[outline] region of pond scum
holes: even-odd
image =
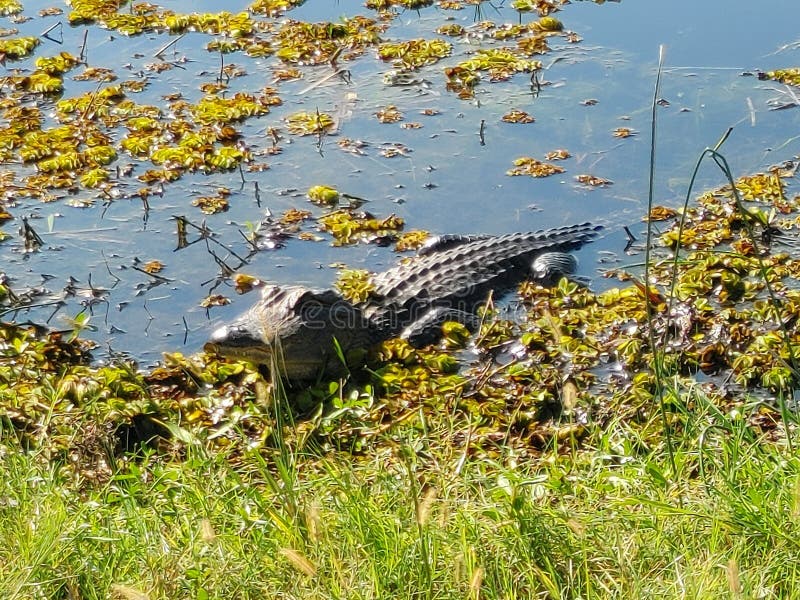
[[[415,350],[402,340],[390,340],[373,352],[369,371],[304,389],[284,389],[250,364],[224,362],[205,354],[166,354],[162,365],[142,373],[130,362],[91,363],[91,344],[76,335],[51,332],[35,325],[0,324],[0,433],[4,446],[42,455],[78,490],[107,483],[123,463],[134,462],[144,449],[179,462],[193,445],[218,450],[242,470],[283,455],[286,448],[311,468],[325,455],[359,458],[377,454],[400,466],[418,438],[427,440],[417,459],[456,451],[469,458],[511,463],[594,447],[609,423],[624,421],[641,448],[663,445],[698,405],[744,423],[763,440],[792,443],[794,392],[800,384],[800,256],[794,243],[800,223],[800,198],[790,184],[796,165],[740,178],[735,185],[702,194],[683,211],[657,206],[647,218],[658,229],[647,284],[641,268],[608,270],[621,284],[599,294],[565,278],[549,289],[530,282],[519,287],[519,310],[513,319],[490,305],[474,338],[460,324],[446,323],[444,340],[438,346]],[[113,166],[122,154],[152,166],[137,177],[141,185],[132,195],[144,199],[184,174],[260,167],[236,128],[244,120],[264,114],[281,102],[276,87],[224,96],[226,81],[240,74],[226,66],[217,81],[203,84],[205,96],[195,104],[174,93],[160,107],[135,101],[146,81],[115,82],[114,72],[89,66],[82,58],[63,52],[37,59],[32,73],[11,71],[2,79],[0,164],[20,162],[36,170],[31,174],[1,173],[0,224],[11,220],[16,197],[55,201],[63,190],[94,189],[99,200],[129,194],[120,185],[126,176]],[[123,34],[204,32],[212,37],[207,50],[222,54],[275,55],[287,65],[279,79],[299,76],[293,69],[315,64],[345,62],[373,50],[398,73],[409,73],[451,54],[450,41],[418,39],[384,44],[380,37],[401,8],[420,9],[434,4],[432,0],[367,0],[376,18],[354,17],[335,24],[272,19],[300,3],[296,0],[255,0],[247,13],[179,14],[145,3],[72,0],[68,23],[94,25]],[[467,100],[480,83],[537,71],[552,35],[579,42],[553,15],[559,2],[514,2],[520,12],[539,11],[539,19],[526,25],[479,24],[482,33],[509,46],[477,50],[471,58],[443,71],[448,89]],[[308,190],[309,201],[326,212],[315,220],[309,210],[290,210],[280,222],[292,234],[307,220],[341,244],[384,238],[402,251],[420,246],[426,232],[402,232],[403,220],[393,215],[378,217],[344,206],[338,190],[320,184]],[[335,124],[329,115],[299,111],[286,119],[288,134],[321,136]],[[38,37],[0,38],[0,53],[6,61],[24,58],[38,49]],[[338,283],[341,291],[355,299],[369,293],[369,274],[346,270]],[[530,158],[519,158],[510,174],[545,176],[564,169]],[[64,76],[98,82],[95,92],[62,98]],[[20,301],[11,283],[0,279],[0,305],[7,315]],[[207,214],[226,209],[225,192],[195,203]],[[759,74],[797,86],[797,69]],[[52,106],[56,125],[49,127],[38,101],[59,97]],[[438,32],[452,39],[475,34],[450,23]],[[8,0],[0,2],[0,14],[17,14],[23,6]],[[478,2],[441,0],[440,8],[453,11]],[[349,139],[341,141],[343,151],[359,151]],[[449,431],[448,435],[429,437],[427,431]],[[562,149],[552,160],[570,156]]]

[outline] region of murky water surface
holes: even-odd
[[[60,201],[47,204],[21,199],[9,209],[15,218],[1,226],[11,237],[0,245],[0,266],[17,292],[32,286],[46,288],[41,302],[57,297],[70,281],[78,293],[54,314],[52,305],[5,316],[66,327],[79,312],[91,313],[87,336],[99,341],[98,358],[109,350],[130,354],[145,364],[155,362],[163,351],[197,351],[215,326],[254,302],[254,294],[238,297],[226,281],[214,289],[221,271],[208,249],[233,266],[249,252],[242,233],[270,213],[277,215],[292,207],[322,211],[304,199],[307,188],[321,183],[369,201],[363,207],[381,217],[395,213],[406,220],[406,228],[436,232],[501,232],[536,229],[592,219],[607,226],[606,238],[580,251],[581,273],[601,287],[609,284],[597,277],[600,261],[638,262],[642,257],[624,255],[624,224],[639,232],[647,200],[651,105],[660,43],[667,49],[658,112],[656,202],[675,205],[682,201],[695,162],[704,147],[714,145],[727,128],[735,127],[723,150],[739,175],[756,171],[799,153],[800,109],[771,110],[792,100],[788,87],[755,78],[754,72],[800,65],[795,0],[748,2],[742,0],[645,2],[628,0],[618,3],[575,2],[556,14],[582,41],[552,40],[537,91],[526,74],[502,83],[481,82],[473,100],[461,100],[445,89],[444,67],[456,64],[477,48],[502,45],[488,39],[453,40],[453,56],[418,72],[418,84],[391,87],[382,80],[389,67],[371,50],[348,64],[349,81],[333,77],[330,65],[303,68],[303,79],[276,85],[284,105],[238,126],[254,152],[270,148],[267,127],[285,127],[282,118],[300,109],[332,113],[339,121],[338,133],[324,138],[286,136],[281,154],[260,159],[271,167],[262,172],[186,175],[151,199],[148,213],[138,199],[96,200],[91,208],[73,208]],[[178,92],[194,103],[203,96],[198,85],[214,80],[220,67],[220,55],[204,50],[210,36],[193,32],[178,41],[164,56],[178,66],[158,76],[143,70],[170,39],[166,34],[147,34],[129,38],[92,26],[69,27],[64,17],[37,17],[38,11],[50,3],[25,2],[25,14],[36,18],[16,26],[24,35],[38,35],[61,19],[63,44],[43,39],[34,56],[49,56],[65,50],[77,56],[86,31],[88,65],[113,69],[122,80],[147,78],[150,84],[135,100],[163,106],[162,95]],[[328,286],[335,278],[334,262],[380,270],[398,259],[391,249],[368,245],[334,249],[329,242],[289,240],[283,249],[259,252],[241,270],[272,281]],[[399,14],[384,35],[385,40],[438,37],[434,29],[449,21],[474,29],[478,20],[517,24],[520,16],[503,2],[452,12],[433,7]],[[570,151],[565,174],[538,179],[505,175],[517,156],[538,157],[562,147]],[[225,58],[245,69],[248,75],[230,81],[229,93],[255,91],[272,82],[276,57],[253,59],[237,53]],[[298,20],[321,21],[374,13],[355,1],[309,0],[287,16]],[[176,214],[213,231],[215,243],[197,242],[177,251]],[[231,190],[229,211],[206,217],[190,201],[224,186]],[[174,2],[160,4],[177,12],[246,10],[247,2]],[[37,253],[24,253],[17,231],[25,215],[46,243]],[[423,127],[405,130],[398,124],[379,124],[374,113],[390,104]],[[232,305],[207,312],[198,303],[213,289],[232,298]],[[341,151],[335,143],[345,137],[368,142],[363,157]],[[66,75],[64,98],[95,90],[97,83],[73,81]],[[535,117],[533,124],[504,124],[500,117],[515,107]],[[165,263],[162,282],[135,268],[154,258]],[[613,181],[608,187],[588,188],[575,182],[579,174],[591,174]],[[700,186],[717,186],[724,178],[710,166],[701,173]],[[406,155],[387,159],[378,152],[383,144],[403,144]],[[137,173],[152,166],[120,153],[118,165],[133,163]],[[632,128],[637,134],[621,140],[612,134],[619,127]],[[5,67],[32,68],[33,57]],[[76,197],[90,199],[97,193],[82,188]],[[2,165],[0,169],[26,172],[21,165]],[[435,108],[435,117],[420,113]]]

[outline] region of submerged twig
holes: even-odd
[[[156,51],[152,57],[161,58],[164,52],[171,47],[176,44],[185,37],[186,34],[184,33],[173,39],[164,45]]]
[[[323,141],[326,133],[325,129],[322,124],[321,116],[318,107],[316,111],[317,143],[316,146],[319,154],[323,157],[323,149],[322,151]]]
[[[20,233],[23,238],[24,247],[26,252],[31,252],[39,249],[44,244],[42,239],[28,221],[28,217],[22,217],[22,226],[20,229]]]
[[[312,83],[304,88],[297,92],[297,96],[304,96],[309,92],[338,76],[340,76],[346,83],[350,83],[349,78],[349,69],[338,69],[333,72]]]
[[[40,34],[40,37],[43,37],[58,44],[63,44],[63,25],[61,21],[58,21]],[[61,39],[56,39],[49,36],[49,33],[58,27],[61,35]]]
[[[169,283],[174,281],[174,280],[157,274],[149,272],[142,268],[135,265],[131,265],[133,269],[149,276],[160,283]]]
[[[85,63],[86,61],[86,50],[88,38],[88,28],[84,30],[83,40],[80,48],[79,59],[80,62]]]
[[[3,317],[8,314],[26,310],[50,306],[61,305],[65,305],[63,299],[58,299],[39,303],[27,304],[22,304],[5,308],[0,311],[0,317]]]

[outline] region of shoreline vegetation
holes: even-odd
[[[701,156],[721,168],[726,185],[694,196],[691,184],[682,208],[648,206],[648,241],[631,240],[642,263],[606,271],[619,285],[598,293],[565,278],[550,288],[527,282],[516,291],[520,308],[514,320],[490,302],[475,337],[458,324],[445,324],[442,343],[418,351],[399,339],[386,342],[374,351],[368,370],[301,389],[286,386],[247,363],[224,362],[206,354],[166,353],[161,364],[145,371],[126,358],[95,364],[77,318],[75,332],[56,332],[31,324],[0,323],[0,597],[12,599],[333,598],[800,598],[800,456],[797,451],[800,324],[800,207],[795,160],[736,179],[719,150],[721,143]],[[434,6],[432,0],[367,0],[374,16],[317,24],[275,19],[301,0],[257,0],[242,14],[181,15],[141,2],[73,0],[64,23],[129,36],[200,32],[214,36],[207,49],[221,56],[216,82],[202,82],[203,99],[193,104],[178,94],[162,99],[171,114],[133,99],[147,84],[88,66],[84,51],[37,58],[29,70],[7,75],[0,162],[23,168],[1,173],[0,225],[14,220],[19,199],[80,203],[66,188],[98,192],[82,209],[118,193],[134,180],[145,212],[156,193],[186,174],[258,170],[257,158],[240,140],[240,124],[280,106],[277,87],[226,95],[226,85],[240,74],[225,56],[276,56],[285,68],[275,71],[275,84],[299,78],[310,64],[339,66],[373,50],[394,69],[387,85],[416,85],[417,70],[447,58],[459,38],[505,45],[481,50],[441,71],[454,101],[472,100],[476,87],[524,73],[536,88],[543,55],[555,41],[581,42],[555,18],[558,2],[514,0],[520,24],[479,23],[472,31],[452,22],[436,31],[448,40],[385,42],[380,37],[399,13]],[[400,233],[402,218],[359,216],[336,189],[315,180],[307,198],[322,214],[313,233],[297,224],[314,220],[312,211],[293,209],[278,220],[297,237],[325,234],[339,245],[386,238],[404,251],[424,242],[424,231]],[[266,154],[279,152],[283,135],[324,137],[335,124],[331,116],[305,109],[286,118],[287,134],[268,129]],[[0,39],[3,61],[32,58],[41,38],[24,36]],[[555,164],[524,156],[508,174],[542,177],[565,171]],[[82,81],[97,81],[97,90],[77,96],[64,95],[65,74],[83,66]],[[230,189],[195,199],[196,208],[209,216],[227,210]],[[17,311],[19,297],[5,277],[0,279],[1,317]],[[345,270],[338,288],[368,294],[364,277]],[[25,252],[37,252],[42,240],[21,216]],[[153,167],[139,174],[111,167],[120,155]],[[797,71],[788,69],[758,75],[796,86]],[[440,0],[437,10],[476,9],[474,1]],[[180,216],[177,230],[205,236],[211,231]],[[401,110],[391,105],[377,115],[382,123],[402,120]],[[508,123],[533,123],[525,111],[511,111]],[[20,2],[0,2],[3,15],[20,14]],[[155,279],[163,266],[153,261],[139,268]],[[340,140],[344,152],[363,152],[356,140]],[[601,177],[582,175],[585,185],[612,185]],[[570,152],[558,149],[547,160],[566,160]],[[621,127],[613,134],[623,140],[636,132]],[[235,285],[250,286],[253,278],[238,274]],[[168,52],[176,36],[154,56]]]
[[[614,272],[624,284],[598,294],[565,279],[551,289],[524,283],[518,293],[529,314],[522,322],[509,321],[490,309],[475,340],[480,360],[459,370],[466,332],[452,323],[441,345],[419,351],[396,339],[380,348],[372,374],[296,390],[273,385],[248,364],[220,362],[206,355],[165,355],[164,365],[143,373],[127,362],[90,367],[83,342],[32,327],[4,324],[0,329],[0,455],[5,468],[0,491],[0,584],[5,597],[159,598],[282,595],[295,598],[404,597],[788,597],[794,596],[800,473],[792,392],[796,383],[791,346],[797,344],[798,291],[791,285],[800,268],[790,245],[798,206],[786,168],[739,179],[735,187],[705,193],[683,211],[654,207],[650,220],[663,226],[646,289],[637,273]],[[511,341],[519,347],[515,358],[502,365],[490,358]],[[671,248],[678,248],[679,212],[685,215],[677,261]],[[651,329],[659,345],[649,347]]]

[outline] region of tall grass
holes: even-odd
[[[422,457],[410,447],[405,465],[377,455],[360,460],[329,456],[287,473],[258,459],[246,463],[199,445],[189,448],[185,460],[171,463],[155,453],[119,465],[114,477],[102,487],[81,489],[37,454],[6,454],[0,493],[0,594],[5,598],[262,598],[601,598],[794,597],[800,547],[800,460],[782,444],[764,443],[744,418],[721,415],[709,402],[689,415],[684,429],[674,437],[675,469],[669,468],[665,448],[640,446],[629,425],[620,420],[592,436],[592,447],[567,456],[554,451],[534,463],[513,465],[513,461],[473,460],[461,465],[442,456]]]
[[[681,244],[689,206],[695,192],[695,182],[701,168],[708,159],[719,168],[731,190],[736,210],[739,214],[759,265],[761,275],[769,300],[774,307],[779,308],[780,304],[767,274],[760,247],[761,242],[754,229],[752,216],[743,203],[736,185],[734,176],[726,158],[719,150],[733,131],[729,128],[714,146],[703,150],[697,160],[688,185],[678,224],[678,238],[672,262],[672,275],[667,296],[666,318],[671,318],[676,300],[675,290],[678,280]],[[676,379],[671,378],[665,366],[665,349],[670,328],[665,328],[662,339],[658,338],[654,321],[656,312],[652,295],[648,292],[644,294],[647,312],[649,342],[653,355],[653,372],[656,384],[656,395],[662,420],[663,432],[672,471],[676,469],[672,435],[668,417],[669,408],[665,397],[679,398],[681,391]],[[647,208],[648,214],[652,214],[654,203],[658,100],[665,52],[661,45],[651,108],[651,127],[648,198]],[[777,319],[782,335],[782,339],[788,358],[787,365],[791,370],[795,382],[800,382],[800,368],[794,347],[783,320]],[[655,241],[652,220],[648,218],[645,251],[644,285],[648,291],[651,284],[650,270],[652,263],[651,251]],[[778,398],[783,422],[787,424],[798,422],[796,418],[789,409],[784,395],[779,393]],[[787,445],[792,449],[791,427],[785,429]]]

